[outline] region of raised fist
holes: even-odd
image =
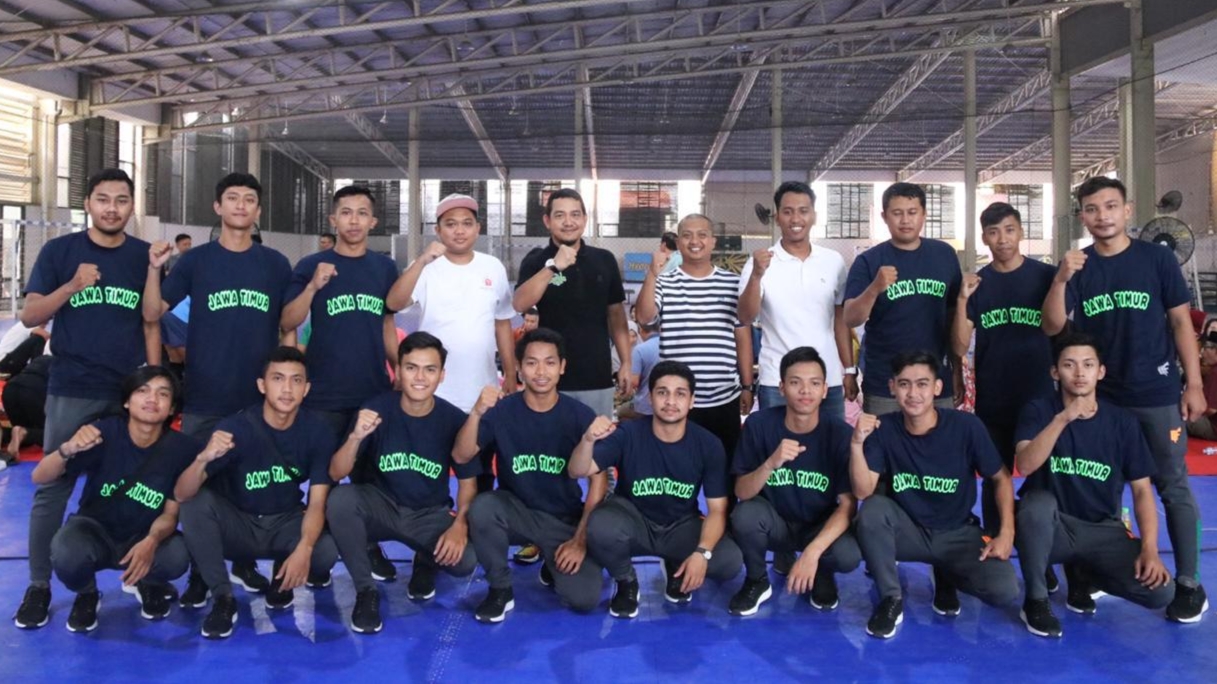
[[[367,409],[361,409],[357,416],[354,427],[351,433],[351,437],[357,440],[362,440],[375,431],[377,427],[381,424],[382,420],[377,412]]]
[[[66,458],[72,458],[77,454],[90,449],[102,443],[103,440],[99,429],[93,425],[87,424],[79,429],[68,442],[66,442],[59,447],[60,455]]]
[[[1056,278],[1057,282],[1066,283],[1078,272],[1082,271],[1088,256],[1083,251],[1077,250],[1072,250],[1066,253],[1060,264]]]
[[[101,274],[98,268],[95,264],[83,263],[78,266],[76,273],[71,282],[71,290],[73,294],[80,292],[96,284],[101,279]]]
[[[149,260],[150,266],[157,268],[162,268],[167,262],[171,254],[172,250],[170,243],[163,241],[157,241],[150,246],[149,255]]]
[[[882,266],[878,271],[872,285],[881,293],[887,290],[892,284],[896,283],[898,279],[898,275],[896,267],[892,266]]]
[[[881,422],[877,416],[871,414],[863,413],[859,418],[856,424],[852,439],[853,443],[857,444],[861,444],[880,426]]]
[[[234,447],[233,435],[229,432],[216,430],[211,436],[204,450],[199,454],[198,459],[207,462],[214,461],[224,455]]]
[[[567,245],[560,245],[554,258],[555,265],[560,272],[574,264],[577,258],[577,251],[573,248]]]
[[[753,267],[752,276],[758,278],[764,275],[772,261],[773,253],[770,248],[756,250],[753,254]]]

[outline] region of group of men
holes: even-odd
[[[265,595],[268,608],[288,608],[297,587],[325,588],[340,556],[357,588],[350,628],[365,634],[382,629],[378,583],[396,576],[377,543],[397,539],[415,551],[407,595],[418,602],[434,597],[438,572],[465,577],[481,564],[490,590],[474,611],[479,622],[500,623],[515,606],[508,546],[533,544],[543,560],[539,579],[574,611],[598,606],[605,569],[615,584],[608,612],[623,619],[638,615],[640,589],[632,557],[660,557],[667,601],[685,604],[706,579],[746,578],[727,608],[735,615],[752,615],[773,594],[765,558],[773,550],[788,589],[822,611],[838,606],[836,576],[866,562],[880,594],[867,633],[890,638],[904,617],[897,561],[932,563],[937,613],[958,615],[957,589],[1002,606],[1019,594],[1009,555],[1017,546],[1027,587],[1021,617],[1035,635],[1061,636],[1047,596],[1057,583],[1051,564],[1065,563],[1072,610],[1093,613],[1098,590],[1166,611],[1172,621],[1195,622],[1208,607],[1198,572],[1198,514],[1183,465],[1183,420],[1205,410],[1185,282],[1170,255],[1126,236],[1130,207],[1119,182],[1096,178],[1078,189],[1081,215],[1096,244],[1068,255],[1056,271],[1020,255],[1020,214],[1006,203],[989,206],[981,220],[994,263],[965,278],[949,245],[922,237],[926,195],[919,186],[898,182],[883,194],[883,215],[892,237],[846,265],[840,255],[808,239],[816,220],[812,188],[787,182],[774,195],[780,241],[752,255],[740,276],[714,265],[712,222],[702,214],[684,217],[675,233],[680,265],[670,269],[671,249],[657,250],[635,307],[638,323],[660,331],[657,363],[634,373],[619,266],[613,254],[583,242],[587,208],[575,190],[553,191],[544,204],[550,243],[524,257],[514,292],[501,261],[473,249],[481,228],[477,200],[452,194],[437,205],[436,240],[399,275],[391,259],[368,250],[376,200],[365,187],[342,187],[333,197],[334,245],[295,264],[250,237],[262,203],[257,178],[235,172],[216,185],[220,238],[183,254],[166,277],[171,248],[125,234],[135,188],[124,172],[107,169],[88,183],[89,229],[47,242],[29,278],[23,324],[56,320],[45,435],[30,523],[30,585],[13,620],[19,627],[38,628],[49,621],[51,571],[76,595],[67,628],[87,632],[98,626],[97,570],[117,568],[148,619],[164,618],[176,597],[184,608],[213,604],[201,627],[207,638],[226,638],[238,622],[233,582]],[[160,318],[188,296],[190,305],[184,390],[161,364]],[[973,329],[976,337],[977,416],[952,408]],[[863,414],[853,429],[844,422],[844,404],[859,394],[850,328],[865,323]],[[1159,558],[1152,482],[1164,504],[1177,567],[1173,581]],[[651,414],[614,424],[614,394],[647,387]],[[1124,483],[1131,485],[1140,539],[1131,538],[1120,517]],[[399,343],[392,314],[414,304],[420,328]],[[527,310],[544,322],[515,339],[509,321]],[[79,511],[63,523],[67,501],[79,475],[87,476]],[[759,381],[754,387],[750,326],[762,328]],[[985,478],[984,528],[975,518],[976,472]],[[308,319],[313,331],[304,352],[295,347],[295,330]],[[1011,474],[1015,466],[1029,478],[1016,504]],[[190,567],[191,578],[180,598],[170,583]],[[270,582],[252,563],[273,560]],[[610,343],[622,362],[613,379]],[[167,428],[180,410],[181,433]]]

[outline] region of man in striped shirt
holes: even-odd
[[[741,391],[741,379],[745,388],[752,386],[752,352],[750,330],[739,322],[737,313],[739,276],[714,265],[711,258],[715,243],[711,220],[702,214],[691,214],[681,220],[677,228],[677,243],[682,260],[680,267],[668,272],[663,272],[668,256],[663,250],[657,250],[637,300],[638,321],[660,322],[663,332],[660,342],[660,359],[681,361],[691,368],[696,379],[695,402],[688,418],[712,432],[723,444],[726,454],[733,454],[741,431],[739,412],[751,409],[752,395],[748,390]]]

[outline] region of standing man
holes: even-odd
[[[145,362],[155,365],[160,361],[159,326],[145,324],[140,308],[149,244],[124,232],[133,209],[134,184],[123,170],[106,169],[89,178],[84,205],[91,221],[88,230],[49,240],[40,251],[27,283],[25,304],[19,315],[24,326],[34,329],[55,318],[51,347],[55,360],[51,367],[45,408],[44,449],[48,455],[74,435],[81,426],[105,415],[122,412],[121,380]],[[45,625],[49,618],[52,538],[62,523],[67,504],[76,482],[75,474],[50,480],[36,489],[29,519],[29,586],[13,620],[19,628],[32,629]]]
[[[598,416],[586,431],[572,455],[568,469],[572,478],[596,476],[614,467],[619,471],[616,493],[596,508],[588,522],[588,547],[593,557],[609,571],[617,586],[608,612],[618,618],[635,618],[639,605],[639,584],[631,558],[636,555],[659,555],[665,578],[664,598],[670,603],[688,603],[707,576],[720,582],[734,578],[742,563],[739,547],[726,535],[728,490],[724,452],[713,434],[688,420],[694,397],[696,381],[693,372],[681,362],[664,361],[656,365],[648,382],[656,409],[653,419],[626,422],[618,429],[608,416]],[[699,491],[705,495],[707,514],[703,520],[698,502]]]
[[[658,321],[663,331],[660,340],[660,357],[665,360],[681,361],[690,368],[696,379],[696,397],[688,418],[711,432],[722,442],[725,453],[733,453],[739,437],[741,406],[752,407],[751,389],[745,389],[741,400],[741,379],[745,388],[752,387],[751,329],[740,324],[737,315],[739,276],[714,265],[711,258],[715,243],[711,221],[703,215],[692,214],[679,221],[677,232],[682,262],[678,269],[663,274],[665,253],[657,251],[638,296],[637,315],[644,322]]]
[[[779,364],[786,353],[798,347],[808,346],[820,353],[826,367],[828,391],[823,407],[834,417],[844,421],[845,401],[856,399],[858,389],[850,330],[845,324],[843,305],[847,272],[844,260],[838,252],[824,247],[814,247],[808,237],[816,221],[814,191],[805,183],[790,181],[780,185],[774,195],[776,221],[781,231],[782,238],[771,247],[758,250],[748,259],[740,275],[739,316],[742,324],[751,325],[758,320],[762,333],[758,398],[760,409],[783,405]]]
[[[1018,249],[1023,236],[1020,212],[1009,204],[997,201],[981,212],[982,240],[992,253],[992,262],[977,274],[965,274],[956,305],[952,345],[954,357],[961,358],[967,355],[974,330],[976,334],[975,360],[976,392],[975,413],[985,425],[1007,470],[1014,471],[1014,434],[1020,410],[1030,402],[1053,394],[1051,342],[1041,327],[1041,307],[1055,274],[1055,269],[1047,264],[1025,258]],[[998,530],[998,513],[993,489],[986,480],[982,490],[983,521],[988,534],[996,534]]]
[[[167,261],[165,267],[165,275],[171,272],[177,262],[192,246],[192,237],[186,233],[180,233],[175,236],[174,243],[175,252]]]
[[[658,322],[638,325],[642,341],[634,346],[631,355],[631,368],[633,372],[631,379],[631,387],[633,391],[633,398],[622,417],[637,418],[649,418],[654,414],[649,392],[649,377],[652,370],[660,362],[660,348],[661,328]]]
[[[1071,313],[1076,330],[1093,335],[1105,352],[1107,373],[1099,385],[1099,395],[1136,415],[1154,458],[1157,473],[1153,480],[1164,507],[1176,564],[1176,593],[1165,614],[1168,620],[1186,623],[1198,622],[1209,606],[1199,573],[1200,513],[1190,487],[1186,464],[1186,422],[1202,417],[1206,409],[1197,345],[1189,314],[1191,297],[1173,251],[1128,237],[1127,225],[1133,211],[1122,182],[1100,176],[1084,182],[1076,191],[1081,219],[1095,242],[1084,250],[1066,253],[1043,306],[1043,328],[1050,336],[1062,331]],[[1177,359],[1182,361],[1186,386],[1182,390]]]
[[[609,345],[610,339],[621,361],[616,386],[623,394],[627,392],[630,373],[629,362],[631,348],[624,305],[625,295],[617,259],[611,252],[588,245],[582,240],[587,220],[585,205],[577,190],[564,188],[549,194],[543,219],[552,239],[546,247],[534,249],[522,260],[513,305],[517,312],[537,308],[546,327],[561,334],[571,355],[559,390],[591,407],[595,415],[612,415],[614,404],[613,372]]]
[[[921,237],[926,218],[925,192],[919,185],[901,182],[891,185],[882,195],[883,217],[892,238],[867,250],[856,258],[849,271],[845,291],[844,313],[846,326],[851,328],[866,324],[863,348],[865,373],[862,386],[863,408],[866,413],[878,415],[899,411],[899,406],[889,388],[889,370],[895,355],[912,350],[926,350],[938,360],[936,367],[942,369],[943,392],[936,402],[938,408],[953,408],[962,397],[963,387],[960,361],[954,358],[948,366],[945,358],[951,351],[949,334],[954,315],[950,310],[955,304],[961,281],[961,269],[954,249],[945,242]]]

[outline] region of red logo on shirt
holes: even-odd
[[[490,278],[486,278],[485,281],[485,286],[489,287],[492,286],[492,282]]]

